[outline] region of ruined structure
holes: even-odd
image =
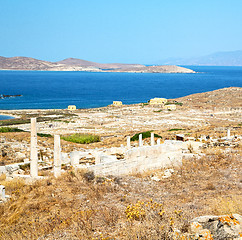
[[[122,106],[122,101],[113,101],[113,104],[111,105],[116,106]]]
[[[68,108],[68,110],[72,111],[76,110],[76,106],[74,105],[69,105]]]
[[[167,99],[163,98],[152,98],[154,99],[150,99],[149,102],[150,105],[162,105],[166,103],[167,103]]]

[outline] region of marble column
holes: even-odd
[[[227,139],[230,139],[231,137],[230,133],[230,129],[228,127],[227,132]]]
[[[37,131],[36,118],[31,118],[31,143],[30,152],[30,174],[33,178],[38,176],[38,159],[37,142]]]
[[[60,140],[60,136],[58,135],[54,135],[54,175],[55,177],[59,177],[61,174],[61,153]]]
[[[157,145],[160,145],[160,138],[158,138],[157,141]]]
[[[154,146],[155,145],[154,134],[155,133],[151,132],[151,146]]]
[[[128,136],[127,139],[127,148],[131,148],[130,136]]]
[[[100,152],[96,152],[95,157],[95,165],[98,164],[102,163],[101,162],[101,153]]]
[[[139,147],[142,147],[143,145],[142,138],[142,134],[139,134]]]

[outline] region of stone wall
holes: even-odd
[[[101,161],[97,164],[93,165],[87,167],[89,171],[93,171],[97,175],[124,175],[134,173],[141,172],[152,169],[167,167],[176,166],[182,163],[182,155],[183,142],[177,141],[165,141],[165,143],[160,145],[150,146],[145,146],[131,149],[125,152],[124,159],[119,160],[115,160]]]

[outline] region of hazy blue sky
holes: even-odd
[[[165,58],[176,57],[187,57],[204,55],[219,51],[242,50],[242,0],[0,0],[0,56],[10,57],[15,56],[26,56],[51,61],[56,61],[70,57],[74,57],[92,61],[103,62],[152,63]]]

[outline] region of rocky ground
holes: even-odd
[[[67,153],[74,150],[102,148],[119,147],[126,144],[126,136],[132,136],[136,133],[153,130],[165,139],[175,139],[175,134],[183,134],[188,138],[198,138],[202,136],[209,136],[216,140],[226,136],[229,127],[232,135],[241,136],[242,132],[241,120],[242,112],[242,88],[227,88],[205,93],[191,95],[182,98],[168,100],[172,102],[184,103],[182,106],[176,105],[177,109],[173,111],[164,110],[161,106],[151,106],[146,103],[116,107],[110,106],[101,108],[89,109],[81,109],[71,112],[64,110],[22,110],[0,111],[0,114],[8,114],[14,116],[19,120],[23,119],[26,123],[32,117],[37,117],[41,122],[38,123],[38,132],[52,135],[57,134],[63,135],[74,133],[89,133],[101,136],[101,142],[90,144],[81,144],[70,143],[62,140],[62,151]],[[29,151],[30,133],[0,133],[1,148],[4,152],[2,155],[2,161],[6,162],[15,162],[29,157]],[[45,156],[47,149],[49,152],[48,157],[53,158],[53,138],[38,137],[38,143]],[[11,125],[11,127],[16,127],[26,131],[30,131],[30,123]],[[8,121],[1,121],[3,126]]]

